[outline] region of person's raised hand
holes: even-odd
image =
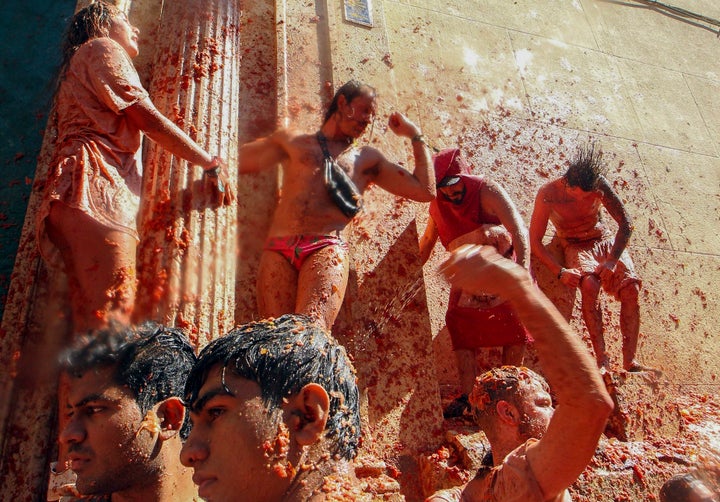
[[[532,286],[532,279],[527,270],[513,261],[500,255],[494,246],[463,245],[454,251],[446,262],[441,265],[440,271],[453,286],[460,288],[471,293],[489,293],[508,299],[525,287]]]
[[[397,135],[412,138],[420,134],[420,128],[416,126],[416,125],[400,112],[394,112],[389,116],[388,125],[393,132]]]

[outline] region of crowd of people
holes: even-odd
[[[362,209],[362,194],[372,183],[397,196],[428,203],[430,216],[419,246],[420,261],[426,263],[439,240],[449,254],[440,271],[452,286],[446,320],[460,372],[462,395],[443,411],[446,417],[469,416],[490,441],[493,458],[465,485],[433,494],[428,501],[512,501],[569,500],[568,490],[590,461],[613,406],[601,376],[613,368],[605,348],[599,297],[601,288],[621,301],[622,368],[632,373],[649,369],[637,359],[640,283],[626,249],[633,228],[630,216],[603,173],[602,153],[594,143],[580,148],[565,174],[540,188],[528,231],[514,202],[498,181],[472,174],[472,167],[457,147],[432,154],[419,127],[401,113],[392,113],[387,124],[395,135],[410,140],[414,161],[413,172],[387,159],[377,148],[356,144],[376,115],[376,93],[372,87],[352,80],[338,89],[316,134],[282,129],[240,147],[237,169],[242,176],[281,164],[284,170],[282,191],[263,251],[257,279],[258,312],[264,320],[237,327],[206,346],[197,356],[181,330],[133,318],[137,216],[142,178],[141,133],[201,169],[208,193],[221,205],[235,202],[226,162],[202,148],[154,108],[130,60],[138,54],[138,31],[117,8],[98,1],[76,13],[68,31],[55,106],[59,135],[37,227],[38,243],[49,266],[63,269],[70,280],[73,329],[80,334],[62,356],[59,394],[59,473],[73,473],[53,486],[52,495],[67,500],[219,501],[352,500],[358,483],[352,463],[362,445],[358,387],[350,357],[330,333],[343,301],[349,270],[348,246],[340,233]],[[583,318],[592,342],[592,353],[534,281],[530,266],[532,254],[565,286],[581,290]],[[476,350],[502,346],[502,368],[482,368],[477,365]],[[565,255],[557,258],[542,241],[551,221]],[[537,353],[544,377],[522,365],[528,344]],[[619,224],[613,237],[601,217],[604,210]]]

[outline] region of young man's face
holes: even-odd
[[[183,464],[194,469],[193,480],[199,487],[199,496],[208,501],[223,501],[250,500],[257,502],[280,499],[288,488],[293,476],[284,469],[290,440],[279,410],[269,413],[262,402],[260,388],[255,382],[236,376],[228,369],[225,374],[226,391],[222,384],[222,368],[219,364],[210,371],[198,394],[197,400],[191,404],[190,416],[193,426],[191,432],[182,449],[181,460]]]
[[[155,440],[147,430],[139,431],[144,417],[132,393],[126,388],[117,385],[112,379],[113,367],[87,371],[79,379],[64,373],[61,381],[67,390],[65,403],[61,403],[61,412],[65,415],[63,428],[60,432],[59,440],[67,449],[70,468],[77,474],[77,488],[83,494],[107,494],[131,490],[135,487],[144,486],[155,481],[160,469],[153,455]]]

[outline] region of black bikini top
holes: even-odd
[[[362,208],[363,204],[362,195],[354,182],[347,174],[335,161],[330,154],[327,145],[326,137],[318,130],[316,137],[324,155],[323,166],[323,170],[324,180],[328,194],[332,200],[346,217],[351,218],[355,216]]]

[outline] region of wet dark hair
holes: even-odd
[[[347,103],[349,103],[358,96],[368,94],[375,95],[376,91],[372,86],[362,83],[356,80],[350,80],[341,86],[336,92],[324,116],[323,124],[329,120],[338,109],[339,96],[344,96]]]
[[[569,187],[580,187],[583,191],[588,192],[596,189],[600,178],[605,173],[605,167],[602,161],[603,151],[595,147],[597,145],[593,142],[583,146],[579,147],[575,157],[564,176]]]
[[[520,384],[527,385],[532,381],[539,382],[545,390],[549,392],[549,387],[545,379],[529,368],[512,366],[503,366],[488,371],[477,377],[469,399],[475,420],[484,429],[492,426],[493,418],[496,414],[496,404],[501,401],[506,401],[519,408],[524,394]]]
[[[698,485],[702,485],[710,492],[710,488],[698,477],[692,473],[685,473],[676,475],[667,480],[662,486],[659,493],[659,498],[660,502],[688,502],[692,499],[690,497]]]
[[[114,368],[114,381],[120,386],[126,387],[131,390],[143,415],[156,404],[170,397],[182,397],[187,376],[196,360],[194,352],[185,335],[178,329],[165,327],[153,322],[146,322],[136,327],[122,326],[114,324],[108,328],[91,333],[82,337],[67,351],[62,356],[60,362],[62,370],[74,377],[79,378],[89,370],[110,367]],[[186,438],[190,429],[187,415],[180,433],[182,439]]]
[[[278,318],[255,322],[236,328],[204,348],[188,377],[185,393],[185,403],[192,408],[209,373],[217,364],[237,376],[257,383],[261,390],[262,399],[269,412],[279,409],[284,398],[295,395],[306,385],[313,383],[321,385],[327,392],[330,399],[329,416],[326,427],[326,436],[333,444],[331,453],[346,459],[353,459],[357,454],[360,438],[359,395],[354,370],[343,347],[307,316],[288,314]]]
[[[113,5],[101,1],[97,1],[78,11],[70,20],[63,39],[62,48],[62,61],[60,67],[59,81],[63,79],[68,65],[72,57],[81,45],[91,39],[108,35],[112,20],[116,16],[122,12]]]

